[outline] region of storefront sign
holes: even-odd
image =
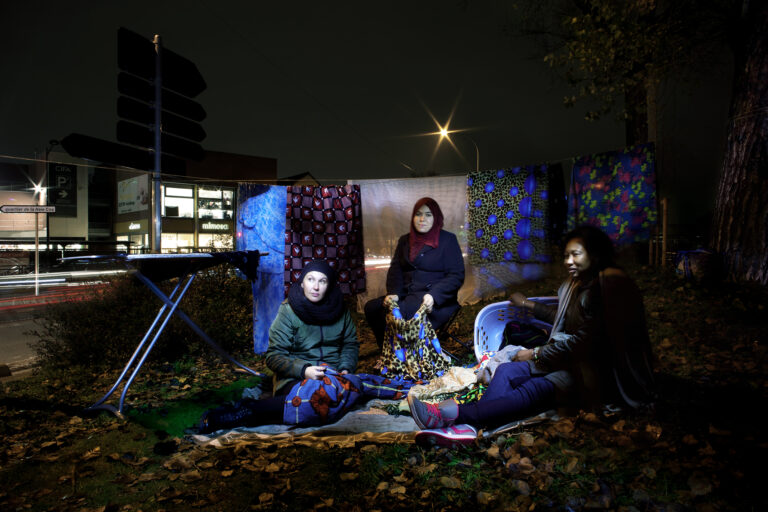
[[[145,219],[131,221],[115,223],[114,229],[116,234],[127,234],[148,233],[148,221]]]
[[[231,220],[219,219],[199,219],[198,222],[199,232],[207,232],[222,233],[231,232],[233,229],[233,223]]]
[[[148,174],[138,176],[117,182],[117,213],[120,214],[147,210],[149,206],[149,195]]]
[[[49,194],[48,203],[56,206],[55,217],[77,217],[77,166],[50,162],[48,165],[48,172]]]

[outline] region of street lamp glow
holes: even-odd
[[[441,127],[439,132],[441,139],[444,138],[448,138],[448,133],[447,127]]]

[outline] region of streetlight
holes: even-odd
[[[479,171],[480,152],[478,147],[473,138],[468,135],[465,131],[459,130],[449,130],[449,122],[443,126],[439,126],[439,131],[435,133],[441,137],[438,141],[438,146],[442,141],[443,139],[447,139],[456,152],[461,154],[451,138],[451,134],[459,134],[465,136],[472,144],[474,146],[476,159],[476,171]]]

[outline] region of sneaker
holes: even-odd
[[[469,424],[460,424],[444,428],[423,430],[418,432],[415,437],[416,444],[427,447],[432,446],[437,446],[454,447],[472,444],[475,440],[477,436],[477,430]]]
[[[446,425],[446,421],[443,417],[437,404],[433,404],[420,401],[413,395],[409,393],[407,397],[411,415],[420,429],[429,429],[440,428]]]

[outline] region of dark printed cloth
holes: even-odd
[[[407,396],[408,391],[416,382],[410,380],[384,377],[366,374],[339,374],[329,369],[323,379],[319,380],[306,379],[295,384],[285,398],[283,421],[287,425],[307,426],[325,424],[336,421],[353,407],[361,397],[374,397],[383,399],[400,400]]]
[[[545,164],[470,173],[467,181],[469,262],[473,265],[484,265],[495,262],[547,262],[551,260],[549,241],[552,230],[550,184],[557,184],[561,179],[560,167],[550,168]]]
[[[422,305],[410,319],[406,319],[402,316],[396,300],[385,300],[384,305],[389,311],[386,318],[386,325],[380,361],[382,374],[388,377],[403,377],[415,380],[430,380],[436,376],[440,376],[451,367],[449,358],[443,351],[434,329],[427,316],[426,306]]]
[[[633,242],[649,240],[651,230],[657,223],[655,172],[655,151],[653,143],[646,143],[623,150],[576,158],[572,170],[568,214],[568,228],[571,229],[582,224],[590,224],[600,228],[607,233],[617,247],[625,246]]]
[[[341,291],[345,294],[353,294],[365,290],[362,213],[359,184],[344,186],[296,186],[288,187],[286,212],[285,249],[284,269],[285,273],[285,291],[286,295],[291,284],[297,281],[305,264],[314,259],[324,259],[336,270]]]

